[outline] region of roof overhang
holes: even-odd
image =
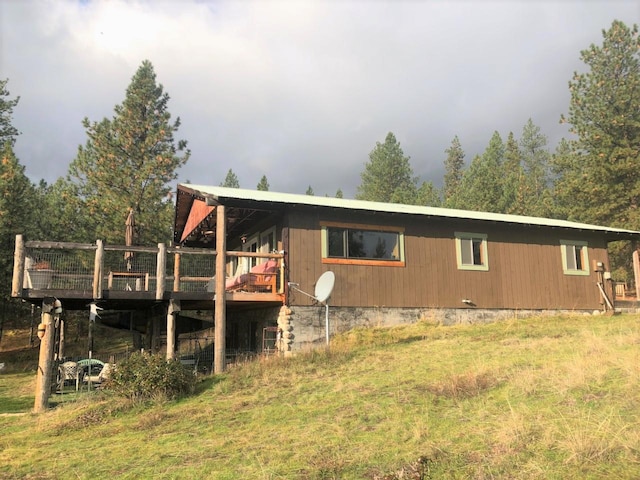
[[[431,207],[388,203],[264,191],[188,184],[179,184],[174,235],[176,243],[195,242],[200,246],[207,241],[203,233],[211,230],[215,225],[215,215],[209,213],[199,225],[187,232],[187,225],[190,218],[198,219],[199,213],[190,214],[196,200],[215,210],[215,205],[225,205],[227,209],[228,227],[229,236],[235,229],[238,236],[242,226],[259,212],[274,211],[293,206],[319,207],[376,213],[412,215],[435,218],[497,223],[597,233],[603,236],[606,241],[629,240],[640,240],[640,231],[601,226],[555,219]]]

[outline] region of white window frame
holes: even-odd
[[[455,239],[457,266],[459,270],[484,271],[489,271],[489,264],[487,244],[487,234],[466,232],[454,232]],[[463,263],[463,249],[472,247],[474,240],[480,240],[480,250],[481,264],[475,264]],[[471,243],[467,243],[468,240]]]
[[[259,248],[261,253],[270,253],[276,249],[277,242],[276,239],[276,230],[275,225],[265,230],[260,233],[260,246]],[[270,245],[268,242],[270,235],[273,240],[274,245]],[[261,259],[261,261],[266,261],[266,259]]]
[[[590,275],[590,271],[588,251],[588,242],[584,241],[570,240],[565,240],[561,239],[560,242],[563,273],[566,275],[573,275],[586,276]],[[576,247],[580,247],[580,252],[582,268],[578,269],[575,263],[576,255]],[[568,255],[569,252],[573,255]]]

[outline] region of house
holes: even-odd
[[[325,305],[313,299],[316,282],[325,271],[334,272],[335,283],[329,299],[331,333],[362,325],[390,325],[432,316],[445,323],[478,321],[508,315],[552,311],[579,311],[612,310],[614,300],[607,249],[608,242],[624,240],[638,242],[640,232],[551,219],[353,200],[188,184],[179,184],[177,190],[174,242],[177,247],[218,248],[231,253],[220,259],[229,277],[265,261],[269,253],[279,253],[285,263],[278,277],[282,305],[253,303],[250,308],[224,310],[221,295],[216,295],[216,307],[225,318],[227,340],[235,335],[233,342],[255,342],[256,331],[268,325],[278,325],[285,351],[292,351],[325,341],[326,315]],[[242,267],[239,261],[248,259],[251,263]]]
[[[430,318],[446,324],[479,321],[557,311],[613,311],[616,303],[607,250],[609,241],[633,241],[637,289],[639,282],[638,231],[539,218],[188,184],[179,184],[177,192],[173,240],[170,245],[145,246],[67,243],[47,241],[27,241],[17,234],[11,296],[43,306],[55,298],[68,310],[86,310],[91,306],[101,307],[101,322],[132,331],[146,350],[165,351],[169,359],[183,353],[181,346],[190,342],[212,354],[214,372],[223,371],[227,362],[256,353],[277,351],[286,354],[329,341],[330,335],[359,326],[395,325]],[[322,289],[326,301],[317,300]],[[328,292],[327,275],[332,279]]]

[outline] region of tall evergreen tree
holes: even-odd
[[[523,128],[519,144],[524,172],[524,181],[525,185],[521,187],[522,191],[520,201],[523,205],[523,211],[526,215],[546,217],[551,213],[550,207],[551,203],[549,186],[550,180],[549,164],[551,156],[547,146],[548,142],[546,136],[541,133],[540,129],[530,118]]]
[[[240,188],[240,186],[239,181],[237,176],[233,171],[232,169],[229,169],[225,178],[224,182],[221,183],[220,186],[230,188]]]
[[[431,181],[424,181],[421,185],[417,192],[416,200],[415,204],[423,206],[430,206],[439,207],[441,204],[440,194]]]
[[[417,179],[410,164],[410,157],[404,155],[400,145],[393,133],[389,132],[384,143],[377,142],[375,147],[369,155],[369,161],[361,175],[362,184],[358,187],[357,199],[393,203],[415,204],[417,194]]]
[[[10,295],[13,264],[14,241],[17,234],[23,234],[32,239],[42,234],[37,228],[37,221],[41,214],[37,200],[36,189],[24,173],[24,167],[19,162],[14,153],[11,140],[6,140],[0,154],[0,278],[0,300],[8,300]]]
[[[337,191],[336,190],[335,198],[343,198],[343,193],[341,189],[339,187]]]
[[[571,125],[571,132],[577,136],[569,142],[570,154],[556,155],[554,159],[554,168],[557,174],[556,191],[565,207],[565,211],[571,219],[634,229],[640,229],[640,178],[638,171],[640,164],[640,42],[637,25],[630,28],[616,19],[609,30],[603,30],[603,42],[601,46],[593,45],[582,51],[580,57],[588,69],[582,73],[576,72],[569,84],[571,96],[568,115],[562,119]]]
[[[12,122],[13,110],[17,105],[21,97],[17,97],[13,99],[8,98],[10,94],[6,87],[8,79],[0,80],[0,148],[4,145],[6,141],[10,141],[14,146],[16,138],[20,132],[14,127]]]
[[[305,193],[306,195],[313,196],[315,195],[313,188],[309,185]]]
[[[459,193],[461,208],[478,211],[497,212],[501,211],[503,161],[504,153],[504,145],[497,130],[493,135],[485,152],[480,156],[475,157],[468,168],[464,172]]]
[[[257,185],[257,190],[262,191],[269,191],[269,184],[266,175],[263,175],[260,181]]]
[[[449,148],[445,150],[447,157],[445,161],[445,171],[443,191],[443,203],[445,207],[452,208],[458,208],[457,199],[458,192],[462,180],[464,169],[464,158],[465,154],[459,141],[458,136],[455,136]]]
[[[526,209],[525,200],[522,195],[524,190],[524,174],[521,164],[521,157],[518,143],[511,131],[508,136],[504,151],[503,173],[502,180],[502,193],[498,209],[497,211],[501,213],[518,214],[526,214]]]
[[[180,126],[180,118],[171,124],[168,108],[169,96],[156,81],[156,75],[150,61],[144,60],[126,90],[126,96],[122,104],[115,106],[113,118],[94,123],[84,118],[83,125],[87,131],[88,139],[85,147],[79,146],[77,157],[70,164],[68,180],[80,201],[79,211],[87,214],[87,241],[93,241],[97,238],[113,243],[122,243],[124,239],[124,225],[130,208],[134,209],[138,234],[137,243],[150,244],[169,241],[172,226],[173,206],[170,197],[172,187],[169,183],[177,178],[176,170],[187,162],[190,154],[185,140],[174,142],[174,134]]]

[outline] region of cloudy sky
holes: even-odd
[[[333,195],[340,187],[347,198],[354,196],[370,152],[390,131],[395,134],[419,178],[441,184],[446,149],[457,134],[469,161],[485,149],[494,130],[505,138],[511,130],[518,136],[529,117],[542,129],[552,147],[567,133],[558,118],[568,110],[568,83],[574,71],[584,69],[578,54],[592,43],[601,44],[602,32],[616,18],[630,25],[640,22],[640,1],[558,0],[554,2],[527,0],[475,1],[413,0],[236,1],[176,0],[142,1],[107,0],[64,1],[0,0],[0,78],[8,78],[11,97],[21,97],[12,122],[22,132],[15,149],[31,180],[52,182],[65,173],[87,135],[80,122],[85,116],[94,122],[113,115],[113,107],[122,102],[131,79],[144,58],[153,62],[159,82],[170,96],[169,111],[183,122],[176,138],[187,140],[193,156],[179,171],[179,182],[220,185],[230,167],[237,174],[242,188],[255,188],[262,175],[266,175],[272,191],[304,193],[310,184],[316,195]]]

